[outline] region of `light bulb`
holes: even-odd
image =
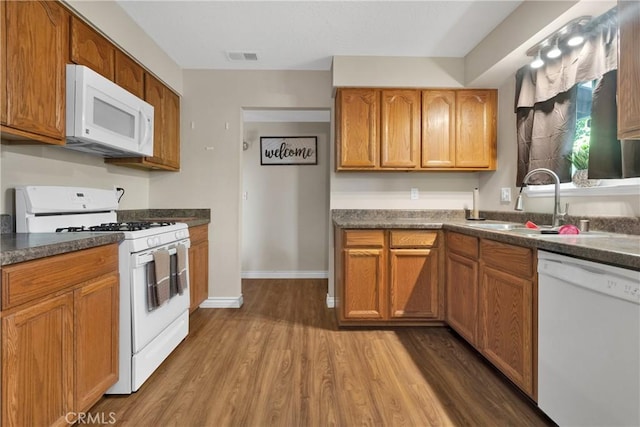
[[[548,51],[546,55],[547,57],[552,59],[557,58],[562,54],[562,51],[559,49],[557,39],[552,49]]]
[[[574,35],[567,41],[567,45],[573,47],[577,46],[583,43],[584,42],[584,38],[582,35],[576,34],[578,35]]]
[[[537,69],[538,68],[542,67],[544,64],[544,62],[540,56],[540,54],[538,54],[534,60],[530,63],[531,68]]]

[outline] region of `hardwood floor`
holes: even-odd
[[[337,329],[333,311],[325,306],[326,280],[245,280],[243,284],[244,306],[240,309],[199,309],[191,315],[190,335],[137,392],[129,396],[106,396],[91,409],[90,414],[102,414],[105,420],[116,419],[116,425],[155,426],[361,426],[541,426],[553,425],[458,337],[446,328]]]

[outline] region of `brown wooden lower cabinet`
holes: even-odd
[[[536,399],[535,361],[536,347],[536,329],[535,320],[537,287],[535,261],[535,255],[532,249],[452,232],[447,232],[447,323],[479,351],[496,367],[532,398]]]
[[[478,261],[470,258],[464,257],[455,253],[447,253],[447,278],[446,282],[447,296],[447,314],[446,319],[448,324],[469,342],[473,345],[477,345],[478,307]]]
[[[189,273],[190,295],[190,312],[196,310],[200,304],[208,298],[208,270],[209,254],[208,231],[208,225],[203,225],[197,226],[189,229],[191,244],[189,251]]]
[[[438,249],[390,249],[390,318],[437,318],[439,313],[439,253]]]
[[[74,295],[75,317],[75,323],[74,327],[76,352],[75,375],[75,406],[79,408],[89,408],[99,400],[106,390],[118,380],[118,370],[119,362],[118,358],[119,332],[119,278],[117,274],[110,274],[94,281],[76,290]]]
[[[1,378],[2,386],[1,405],[3,426],[62,426],[74,421],[74,413],[87,411],[118,378],[118,311],[119,299],[118,246],[114,244],[2,267],[2,303]],[[42,294],[40,289],[49,289],[48,293]]]
[[[344,319],[385,319],[386,315],[387,289],[385,277],[385,259],[384,248],[347,248],[343,250],[344,258],[344,276],[345,280],[344,291]]]
[[[482,354],[488,359],[501,371],[528,394],[532,395],[533,391],[532,314],[532,284],[531,280],[521,278],[484,264],[481,268],[479,321],[481,332],[478,347]]]
[[[537,354],[535,338],[534,317],[537,294],[535,257],[532,249],[489,240],[483,238],[480,243],[479,322],[480,326],[479,349],[489,360],[519,387],[535,400],[536,394],[534,376],[534,355]]]
[[[65,418],[74,408],[73,378],[74,374],[73,317],[73,293],[69,292],[60,296],[47,299],[2,318],[2,426],[51,425],[67,425]]]
[[[439,231],[413,230],[348,230],[336,229],[336,278],[337,316],[340,324],[378,324],[403,322],[415,324],[443,319],[444,304],[441,250],[439,246],[441,235]]]

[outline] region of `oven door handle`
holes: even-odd
[[[155,249],[155,250],[141,254],[137,254],[133,256],[134,258],[134,264],[137,266],[148,264],[154,260],[153,253],[159,249]],[[169,251],[169,255],[175,255],[177,251],[174,245],[166,249]],[[190,245],[186,244],[187,251]],[[166,248],[159,248],[164,249]]]

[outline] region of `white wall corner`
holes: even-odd
[[[241,295],[237,297],[210,297],[202,303],[200,304],[199,308],[241,308],[243,304],[243,296]]]
[[[335,305],[336,299],[334,296],[330,296],[327,292],[326,303],[327,308],[335,308]]]

